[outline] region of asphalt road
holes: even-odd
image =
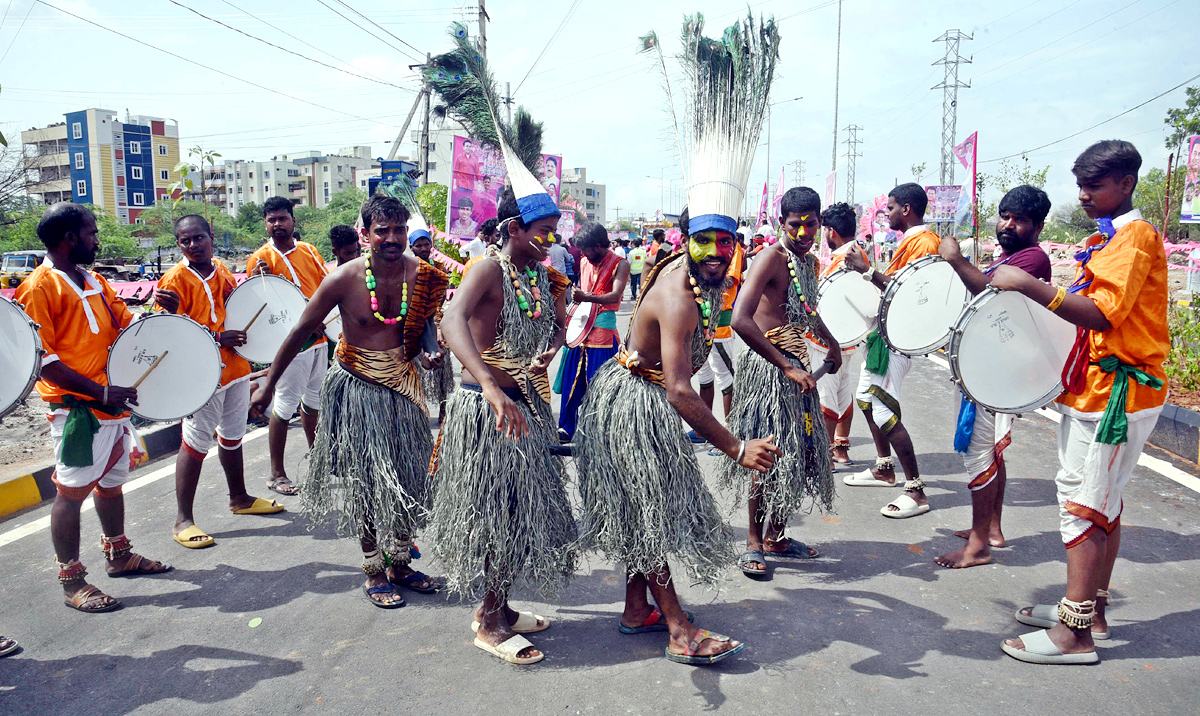
[[[390,612],[368,605],[361,592],[360,552],[354,542],[336,539],[329,524],[310,529],[294,498],[283,498],[290,511],[270,517],[232,516],[225,508],[224,482],[217,459],[206,460],[197,502],[197,520],[220,544],[207,550],[187,551],[170,541],[174,510],[173,457],[134,472],[133,479],[166,473],[127,495],[128,530],[137,551],[175,564],[172,574],[118,581],[103,577],[95,513],[83,515],[83,556],[97,583],[124,602],[124,610],[99,616],[78,613],[62,606],[47,529],[3,544],[4,534],[49,515],[46,505],[0,521],[0,571],[5,579],[0,611],[0,632],[20,639],[24,651],[0,661],[0,713],[308,713],[685,713],[710,710],[772,714],[823,713],[1019,712],[1045,714],[1190,713],[1200,701],[1200,573],[1200,495],[1141,466],[1127,491],[1122,552],[1114,578],[1113,639],[1101,645],[1102,663],[1087,668],[1024,665],[1000,653],[1000,640],[1031,630],[1012,620],[1017,607],[1058,600],[1066,584],[1055,500],[1055,424],[1039,415],[1018,420],[1008,458],[1007,549],[997,550],[995,564],[956,572],[938,568],[931,559],[962,544],[950,532],[969,525],[969,498],[961,461],[949,445],[958,403],[944,368],[921,358],[904,386],[903,405],[934,510],[905,522],[886,519],[877,512],[895,491],[840,486],[834,514],[796,515],[789,532],[822,550],[815,562],[773,564],[769,581],[749,581],[734,569],[718,593],[680,584],[681,596],[703,626],[749,643],[742,655],[712,668],[691,668],[663,659],[664,635],[623,636],[616,629],[623,596],[621,568],[593,555],[565,592],[553,602],[513,600],[553,619],[553,627],[531,639],[549,656],[536,667],[513,667],[471,646],[471,605],[405,592],[408,607]],[[253,492],[263,496],[268,463],[265,435],[246,444],[246,461]],[[874,455],[861,414],[854,424],[852,456],[862,464]],[[303,437],[297,425],[289,438],[289,466],[294,476],[303,472]],[[746,512],[727,503],[739,536],[745,536]],[[416,566],[435,575],[439,566],[428,556]],[[701,465],[712,475],[716,462],[699,449]]]

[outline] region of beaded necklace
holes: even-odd
[[[795,293],[798,297],[804,311],[811,317],[817,314],[808,304],[804,289],[801,284],[795,265],[796,258],[789,250],[788,267]]]
[[[531,318],[539,318],[542,313],[541,294],[540,289],[537,285],[537,271],[527,266],[523,268],[530,284],[528,291],[536,304],[531,311],[529,301],[522,292],[523,288],[520,281],[516,266],[510,262],[507,262],[512,282],[520,308]]]
[[[688,279],[693,291],[694,298],[699,308],[703,325],[703,334],[706,345],[711,346],[715,335],[715,329],[710,332],[709,327],[712,310],[710,302],[702,297],[702,292],[694,276],[689,273]]]
[[[400,312],[398,316],[393,318],[388,318],[379,313],[379,305],[375,290],[377,283],[370,266],[370,251],[367,252],[365,267],[365,283],[370,295],[370,305],[375,318],[387,325],[394,325],[400,322],[406,315],[408,311],[408,289],[407,280],[401,282],[402,296]]]

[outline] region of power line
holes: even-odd
[[[583,0],[575,0],[568,10],[565,16],[549,39],[546,44],[516,88],[518,93],[524,82],[530,75],[534,69],[545,55],[578,8]]]
[[[1200,78],[1200,74],[1197,74],[1175,86],[1155,96],[1101,122],[1067,136],[1040,146],[1005,156],[986,160],[981,160],[980,163],[990,163],[1029,154],[1073,138],[1099,127],[1120,117],[1130,113]]]
[[[15,43],[31,13],[35,3],[31,3],[30,7],[20,25],[8,47],[6,49],[3,56],[0,56],[0,64],[2,64],[7,55]]]
[[[168,0],[173,4],[227,29],[274,48],[318,65],[364,80],[406,91],[412,91],[393,83],[368,77],[307,56],[258,37],[200,12],[175,0]]]
[[[367,118],[337,109],[329,107],[294,96],[204,64],[190,58],[156,46],[63,9],[42,0],[35,0],[35,2],[133,42],[229,78],[280,96],[327,111],[365,121],[374,121]]]
[[[338,4],[357,15],[364,20],[378,28],[404,45],[416,52],[420,55],[425,54],[417,48],[385,28],[381,25],[341,0],[336,0]]]
[[[410,54],[387,41],[356,22],[322,0],[317,0],[317,2],[348,22],[394,50],[400,54],[421,63],[422,60],[415,58]]]
[[[982,52],[992,48],[1036,26],[1040,25],[1050,18],[1081,2],[1083,0],[1076,0],[1063,7],[1045,16],[1025,27],[997,41],[978,50],[978,52]]]

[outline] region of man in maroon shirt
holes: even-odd
[[[958,537],[967,539],[967,545],[934,559],[936,563],[946,568],[963,568],[992,562],[991,547],[1004,547],[1005,541],[1001,528],[1001,516],[1006,474],[1002,453],[1011,441],[1010,432],[1013,415],[996,414],[967,402],[964,397],[959,423],[960,435],[956,435],[956,448],[961,447],[972,496],[972,528],[955,532]],[[942,238],[939,254],[950,263],[972,294],[977,294],[990,284],[992,271],[1001,265],[1014,266],[1047,283],[1051,282],[1052,274],[1050,258],[1037,242],[1052,204],[1043,190],[1022,184],[1008,192],[998,206],[997,239],[1003,252],[1001,259],[984,272],[975,267],[962,255],[958,242],[950,237]],[[973,428],[964,427],[963,413],[974,409]]]

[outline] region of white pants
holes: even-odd
[[[841,421],[846,418],[852,408],[856,382],[855,376],[851,369],[850,364],[857,351],[854,347],[841,350],[842,364],[837,374],[827,374],[818,379],[817,384],[819,397],[824,415]],[[814,371],[824,363],[828,350],[810,339],[806,339],[811,365]]]
[[[201,458],[212,447],[215,435],[221,439],[220,448],[232,450],[236,449],[245,435],[251,389],[251,382],[243,378],[218,390],[204,407],[182,421],[182,441]]]
[[[133,439],[128,418],[101,421],[99,430],[92,438],[92,466],[69,467],[62,464],[62,436],[67,417],[67,410],[60,410],[52,414],[50,425],[57,465],[54,480],[62,488],[81,490],[90,486],[98,486],[105,489],[118,487],[126,482],[130,468],[130,453],[133,447]],[[121,445],[121,453],[112,468],[105,472],[116,445]],[[83,499],[87,495],[82,493],[73,497]]]
[[[698,381],[701,386],[713,384],[715,380],[716,386],[723,394],[731,390],[734,380],[732,360],[733,337],[726,339],[716,339],[708,358],[696,375]]]
[[[911,358],[894,352],[890,352],[889,366],[885,376],[876,375],[868,370],[865,357],[860,373],[860,377],[855,397],[864,411],[870,409],[874,421],[885,433],[889,432],[900,419],[900,395],[903,381],[911,367]]]
[[[298,354],[284,372],[277,383],[272,410],[275,416],[284,421],[289,421],[301,403],[311,411],[319,409],[320,401],[320,388],[328,368],[328,349],[323,341]]]
[[[1062,538],[1068,549],[1080,542],[1096,527],[1110,533],[1121,514],[1123,490],[1162,411],[1161,407],[1140,411],[1135,419],[1130,415],[1127,442],[1114,445],[1093,442],[1100,420],[1083,420],[1063,414],[1058,431],[1058,448],[1060,467],[1056,478]]]
[[[998,473],[1001,455],[1011,442],[1011,428],[1014,416],[1010,414],[993,413],[977,405],[974,427],[966,455],[963,457],[965,469],[970,480],[968,486],[971,491],[981,490],[993,482]]]

